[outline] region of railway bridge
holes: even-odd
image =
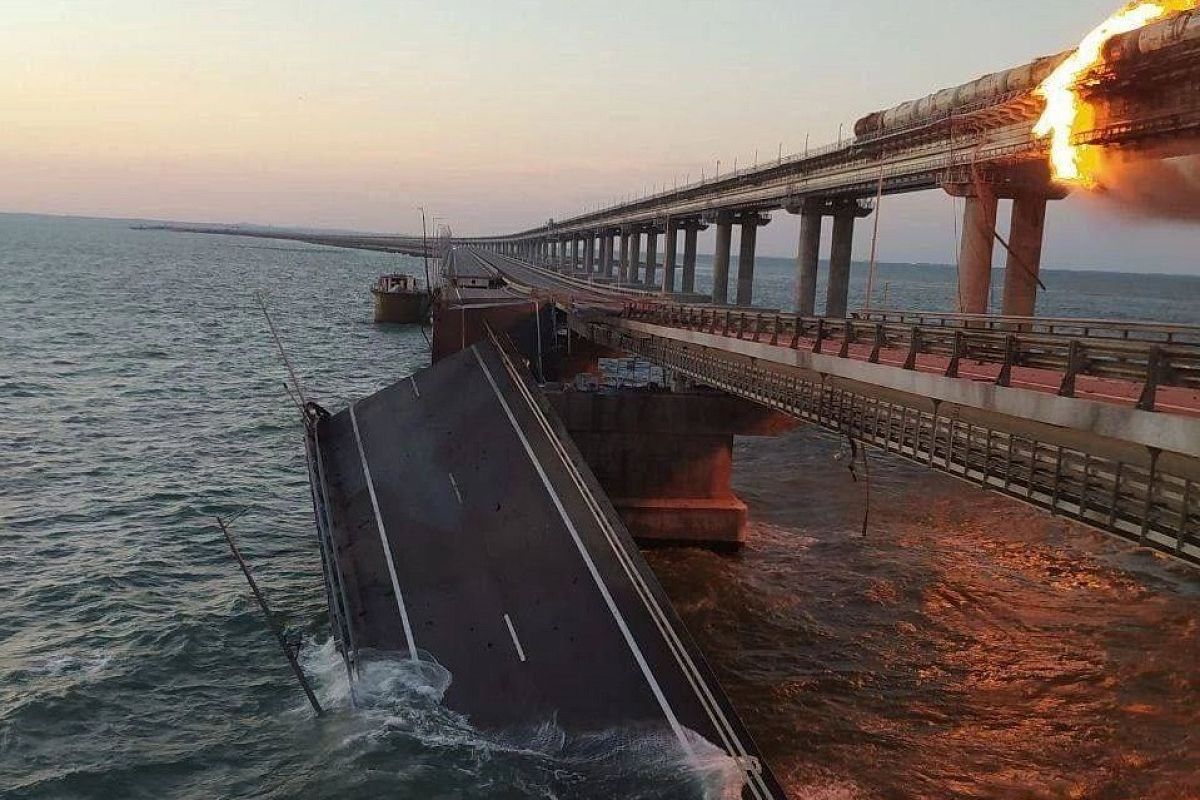
[[[712,304],[746,306],[753,303],[756,233],[777,210],[801,216],[797,251],[795,312],[808,317],[814,314],[822,225],[833,220],[825,317],[845,318],[855,224],[885,195],[938,189],[964,199],[958,267],[960,313],[987,313],[995,243],[1006,251],[1002,315],[1034,315],[1048,201],[1064,198],[1069,188],[1050,180],[1047,143],[1032,132],[1044,102],[1033,91],[1069,53],[1046,57],[862,117],[854,126],[854,135],[819,149],[802,152],[580,215],[548,220],[547,224],[505,235],[473,239],[471,243],[538,264],[580,272],[594,280],[688,295],[694,292],[697,232],[715,225]],[[1159,157],[1194,151],[1200,127],[1200,11],[1168,17],[1108,42],[1103,67],[1089,73],[1078,91],[1094,112],[1092,122],[1076,134],[1075,144]],[[996,235],[999,200],[1011,200],[1011,223],[1007,240]],[[732,228],[740,228],[733,296],[730,292]]]

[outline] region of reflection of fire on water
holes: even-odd
[[[1200,0],[1155,0],[1149,3],[1135,0],[1126,5],[1086,35],[1076,50],[1037,88],[1036,93],[1046,100],[1046,106],[1034,129],[1034,136],[1050,139],[1050,161],[1056,180],[1089,188],[1096,188],[1097,152],[1092,148],[1072,144],[1072,137],[1081,125],[1089,121],[1091,109],[1077,94],[1077,82],[1091,69],[1102,63],[1104,46],[1112,37],[1138,29],[1167,14],[1196,8]]]

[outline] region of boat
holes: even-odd
[[[415,277],[401,273],[380,275],[371,290],[374,298],[374,322],[379,323],[415,323],[424,322],[428,317],[430,306],[430,294],[427,288],[422,288]]]

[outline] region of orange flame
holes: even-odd
[[[1076,50],[1051,73],[1034,92],[1045,99],[1047,105],[1032,131],[1037,138],[1050,138],[1050,159],[1055,178],[1060,181],[1090,187],[1096,185],[1083,148],[1072,143],[1072,138],[1081,121],[1086,104],[1078,96],[1076,86],[1081,77],[1102,61],[1104,45],[1114,36],[1135,30],[1170,12],[1195,8],[1200,0],[1159,0],[1142,3],[1133,0],[1086,35]]]

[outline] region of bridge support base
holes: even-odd
[[[851,266],[854,224],[856,217],[852,211],[843,211],[834,215],[825,315],[831,317],[846,317],[848,313],[848,296]]]
[[[987,191],[966,196],[965,201],[958,268],[958,309],[961,313],[984,314],[988,311],[992,265],[998,204],[996,196]]]
[[[645,270],[643,280],[644,285],[649,288],[654,288],[657,270],[657,242],[658,234],[656,229],[650,227],[646,234],[646,253]]]
[[[1044,196],[1017,197],[1013,200],[1008,253],[1006,263],[1002,314],[1012,316],[1034,316],[1035,310],[1043,239],[1045,228],[1047,200]]]
[[[678,226],[675,221],[669,220],[666,225],[664,244],[664,253],[663,276],[661,288],[664,293],[669,294],[674,292],[675,286],[676,263],[677,259]]]
[[[607,390],[603,391],[546,391],[546,396],[559,415],[571,437],[633,536],[643,543],[681,543],[734,550],[746,540],[747,506],[731,489],[733,434],[764,435],[779,433],[795,424],[790,419],[721,393],[649,392],[642,390]]]
[[[700,227],[698,222],[688,222],[685,227],[681,292],[685,294],[693,293],[695,289],[695,271],[698,233]]]
[[[628,279],[629,283],[634,284],[639,282],[640,253],[641,249],[641,231],[635,231],[630,234],[629,257],[629,270]]]
[[[816,211],[804,211],[801,216],[797,263],[795,310],[801,316],[813,316],[815,312],[816,284],[818,273],[822,219],[821,213]]]
[[[728,299],[729,266],[732,231],[732,219],[727,216],[723,215],[717,218],[716,239],[713,260],[713,275],[712,304],[723,305],[727,303]]]

